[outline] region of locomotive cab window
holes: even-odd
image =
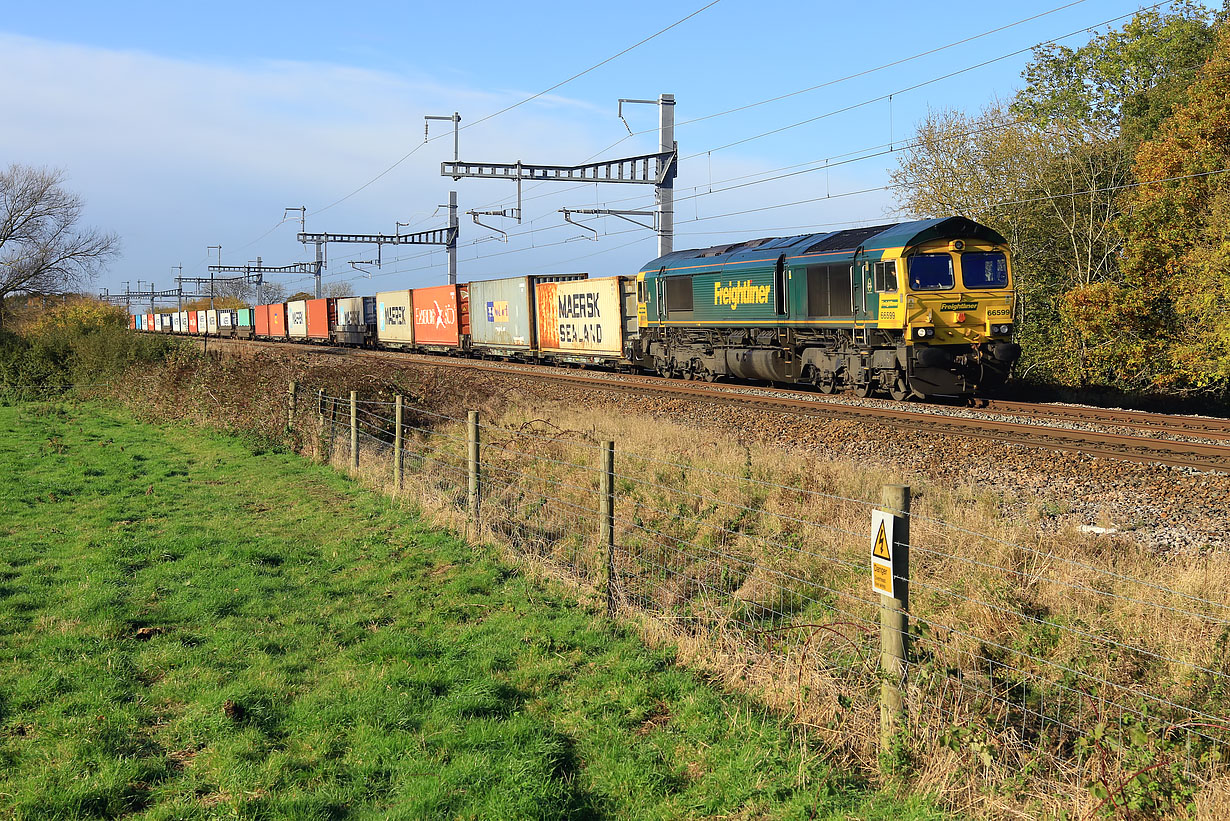
[[[933,254],[917,254],[908,258],[907,264],[909,285],[912,290],[920,291],[931,290],[944,290],[953,288],[955,283],[952,257],[946,253],[935,253]]]
[[[874,272],[874,290],[879,293],[894,292],[898,291],[898,286],[895,260],[889,260],[875,263]]]
[[[666,279],[666,305],[668,312],[693,311],[693,300],[692,275],[670,277]]]
[[[962,255],[961,261],[963,285],[970,289],[999,289],[1008,287],[1008,269],[1005,254],[998,252],[970,252]]]

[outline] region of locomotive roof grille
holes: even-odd
[[[807,254],[831,251],[854,249],[863,244],[864,241],[896,225],[897,224],[884,224],[875,226],[838,231],[828,236],[806,249],[803,253]]]
[[[993,229],[964,217],[954,216],[849,229],[841,231],[759,239],[713,246],[709,248],[674,251],[649,262],[641,270],[648,271],[669,270],[690,260],[711,259],[718,264],[763,261],[766,252],[780,250],[792,257],[821,253],[838,254],[864,247],[872,251],[893,248],[911,248],[935,239],[976,239],[999,245],[1007,244],[1004,238]]]

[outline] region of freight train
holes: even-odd
[[[647,263],[634,277],[589,278],[587,274],[518,276],[453,285],[387,291],[371,296],[301,300],[242,309],[143,314],[130,319],[132,329],[186,334],[373,347],[417,352],[601,367],[707,381],[735,378],[811,387],[825,393],[850,390],[860,397],[883,393],[897,400],[944,395],[970,398],[991,393],[1004,383],[1021,350],[1012,340],[1015,307],[1010,254],[1005,239],[989,228],[959,216],[789,237],[759,239],[671,253]]]

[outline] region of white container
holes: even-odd
[[[307,338],[307,308],[305,299],[286,303],[286,316],[288,336],[292,338]]]
[[[411,293],[408,289],[396,291],[381,292],[376,295],[377,310],[376,331],[378,342],[383,343],[401,345],[409,345],[414,343],[414,331]],[[339,325],[340,321],[342,299],[339,299]]]

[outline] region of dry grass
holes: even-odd
[[[1008,504],[991,488],[941,485],[734,432],[728,436],[700,427],[632,415],[517,404],[513,398],[439,397],[431,384],[404,385],[388,374],[332,375],[331,396],[358,386],[365,400],[388,401],[395,391],[411,395],[403,488],[393,487],[390,425],[372,415],[393,417],[391,406],[368,405],[357,471],[350,464],[348,408],[322,429],[314,403],[300,401],[293,437],[295,447],[392,494],[471,538],[498,544],[528,568],[572,582],[602,605],[608,585],[607,550],[599,542],[598,441],[616,441],[615,600],[649,641],[675,646],[680,659],[792,716],[853,766],[888,770],[911,787],[941,796],[954,809],[991,817],[1114,814],[1225,818],[1230,788],[1218,759],[1225,728],[1230,555],[1159,556],[1121,535],[1045,532],[1040,519],[1009,520],[1000,513]],[[907,690],[909,723],[891,755],[878,750],[878,615],[868,576],[869,513],[885,484],[913,486],[911,609],[914,651]],[[176,408],[175,415],[246,429],[273,440],[284,435],[286,380],[315,384],[303,367],[283,359],[264,368],[263,386],[240,395],[226,386],[239,370],[213,362],[198,402]],[[458,407],[484,405],[482,517],[477,528],[466,513],[465,430]],[[174,392],[202,381],[199,371],[170,369],[156,390]]]

